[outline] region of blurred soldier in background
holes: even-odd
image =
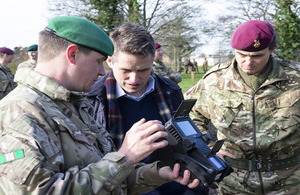
[[[32,69],[36,67],[37,60],[38,56],[38,45],[34,44],[30,46],[26,49],[27,54],[29,57],[29,59],[27,61],[23,62],[18,65],[18,69],[21,68],[32,68]]]
[[[198,64],[194,58],[192,61],[193,69],[193,71],[197,74],[199,74]]]
[[[0,50],[0,100],[16,87],[16,83],[12,80],[14,80],[14,76],[11,72],[8,66],[9,62],[10,64],[14,56],[14,51],[6,47],[1,47]]]
[[[205,75],[206,71],[207,73],[208,66],[208,62],[206,58],[204,58],[203,64],[202,67]]]
[[[205,76],[190,90],[184,96],[188,98],[197,97],[197,101],[190,115],[199,128],[204,131],[208,129],[209,121],[218,129],[218,139],[227,139],[218,155],[231,163],[234,171],[219,184],[218,194],[300,194],[300,138],[299,134],[300,124],[300,73],[299,64],[284,60],[279,60],[272,55],[277,46],[274,29],[267,21],[251,20],[240,25],[233,34],[231,45],[235,50],[235,58],[229,63],[218,65],[209,70]]]
[[[163,52],[161,49],[161,45],[157,43],[155,43],[155,56],[153,64],[153,69],[154,73],[158,74],[159,75],[170,79],[176,83],[177,83],[181,82],[182,78],[181,74],[178,72],[168,67],[162,62]]]
[[[185,58],[184,58],[183,62],[184,60],[183,64],[184,63],[185,70],[185,74],[189,74],[192,73],[193,69],[193,65],[188,57],[187,57]]]

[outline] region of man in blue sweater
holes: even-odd
[[[109,131],[112,136],[116,146],[120,147],[125,134],[134,123],[144,118],[147,120],[160,120],[163,124],[172,118],[173,114],[177,109],[183,99],[183,96],[180,87],[174,82],[166,78],[154,74],[152,70],[155,53],[154,41],[149,32],[139,25],[127,23],[116,28],[110,35],[115,50],[113,56],[107,58],[107,63],[112,69],[109,73],[104,76],[99,78],[88,95],[88,97],[94,108],[91,112],[97,122],[103,125]],[[184,186],[174,182],[170,182],[149,193],[150,194],[207,194],[207,189],[196,188],[192,190]],[[148,163],[156,160],[149,156],[142,161]]]

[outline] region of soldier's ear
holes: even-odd
[[[66,51],[66,56],[69,62],[73,64],[77,63],[76,62],[76,56],[78,53],[78,46],[76,44],[73,44],[69,45]]]
[[[113,64],[112,60],[113,62],[113,60],[111,56],[108,56],[107,61],[106,59],[107,64],[111,69],[113,65]]]

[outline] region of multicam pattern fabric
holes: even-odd
[[[16,83],[12,80],[14,80],[14,76],[11,72],[9,68],[1,64],[0,65],[0,99],[1,99],[5,96],[16,87]]]
[[[170,79],[176,83],[177,83],[181,82],[182,78],[181,74],[172,69],[168,67],[161,61],[153,61],[153,72],[161,76],[166,77]]]
[[[21,68],[31,68],[32,69],[36,67],[36,63],[33,61],[29,59],[29,60],[23,62],[18,65],[18,69]]]
[[[218,139],[228,138],[222,149],[235,155],[235,159],[251,159],[255,160],[256,153],[259,159],[284,159],[300,153],[300,74],[300,70],[299,66],[289,62],[272,58],[273,62],[273,69],[268,77],[258,90],[254,91],[248,86],[244,82],[234,67],[236,64],[235,58],[232,63],[219,65],[210,70],[197,84],[185,94],[185,98],[197,98],[197,101],[190,115],[201,131],[205,132],[208,128],[208,122],[210,119],[218,130]],[[262,172],[262,177],[265,194],[300,194],[300,165],[284,169],[266,172]],[[227,177],[220,183],[219,190],[219,194],[261,194],[259,177],[257,171],[249,171],[234,168],[234,173]],[[256,146],[253,141],[254,134],[256,138]],[[256,150],[255,155],[254,146]]]
[[[166,182],[157,176],[157,163],[146,165],[141,164],[133,165],[123,154],[116,152],[110,136],[107,131],[96,124],[94,120],[86,111],[90,105],[83,97],[87,94],[76,92],[72,92],[61,86],[53,80],[38,73],[28,68],[23,68],[18,71],[15,78],[18,83],[18,87],[0,101],[0,155],[20,150],[24,150],[24,157],[5,163],[0,164],[0,194],[102,194],[139,194],[153,189],[159,185]]]

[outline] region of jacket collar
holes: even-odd
[[[230,91],[237,91],[241,92],[252,93],[252,92],[251,88],[247,86],[241,77],[237,72],[234,66],[237,64],[235,57],[228,69],[224,72],[223,76],[218,80],[217,84],[220,89],[222,89]],[[271,56],[272,57],[270,57],[273,62],[273,68],[265,82],[261,85],[261,87],[269,85],[283,80],[287,80],[289,78],[288,77],[280,63]]]
[[[2,69],[7,72],[11,72],[9,68],[5,65],[4,64],[0,64],[0,69]]]
[[[106,93],[106,90],[104,84],[108,76],[108,72],[106,75],[98,78],[97,82],[93,85],[91,90],[88,95],[88,97],[95,96],[100,96],[105,93]]]
[[[22,68],[17,71],[15,77],[15,81],[21,84],[26,85],[39,91],[40,91],[50,97],[51,99],[58,100],[70,101],[71,97],[79,98],[83,97],[87,95],[88,94],[84,92],[80,92],[70,91],[57,83],[57,82],[52,79],[41,74],[29,68]]]

